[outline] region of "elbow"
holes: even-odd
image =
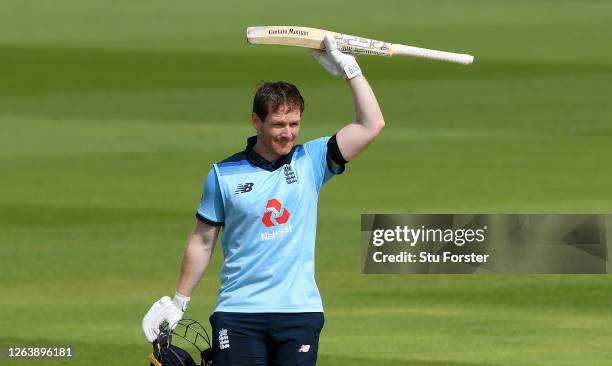
[[[214,246],[214,241],[204,235],[200,235],[194,234],[189,238],[187,245],[188,248],[192,248],[192,250],[198,251],[211,252]]]
[[[379,121],[378,128],[378,134],[380,134],[384,128],[385,126],[385,122],[383,118],[381,117]]]
[[[363,137],[367,142],[368,144],[374,141],[381,133],[384,128],[385,124],[384,119],[380,118],[381,119],[374,119],[363,122]]]
[[[210,241],[203,241],[200,246],[201,250],[202,250],[205,252],[212,252],[212,251],[214,247],[213,243]]]
[[[201,249],[206,252],[212,252],[213,249],[215,244],[215,240],[214,239],[209,237],[204,237],[200,242]]]
[[[381,118],[375,121],[371,124],[372,128],[371,127],[372,139],[373,140],[379,136],[382,132],[385,126],[385,122],[383,118],[381,116]]]

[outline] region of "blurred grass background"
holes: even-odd
[[[184,242],[194,223],[194,213],[209,166],[244,147],[244,139],[252,133],[249,121],[252,95],[259,80],[286,80],[299,85],[306,99],[301,141],[335,132],[354,117],[350,93],[342,81],[328,75],[302,48],[247,46],[244,33],[247,26],[283,24],[311,26],[412,45],[475,54],[477,63],[467,67],[414,59],[358,57],[380,101],[388,125],[379,140],[323,189],[320,201],[316,274],[326,307],[326,324],[321,340],[319,365],[487,366],[492,365],[609,365],[612,357],[611,279],[607,276],[366,276],[360,274],[360,214],[415,212],[610,212],[612,208],[610,158],[612,154],[611,43],[612,3],[605,1],[497,1],[493,0],[417,1],[254,2],[144,1],[4,0],[0,14],[0,269],[1,345],[70,344],[78,357],[55,364],[145,365],[149,349],[139,330],[141,318],[155,299],[173,292]],[[219,249],[186,314],[205,323],[215,301],[221,257]],[[18,361],[25,366],[45,361]]]

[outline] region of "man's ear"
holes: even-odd
[[[252,117],[251,115],[253,128],[257,131],[259,131],[260,130],[263,123],[259,117],[255,112],[252,112]]]

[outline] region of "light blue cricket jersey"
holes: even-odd
[[[342,173],[343,167],[336,172],[331,172],[327,149],[328,136],[294,146],[291,152],[273,163],[267,161],[253,150],[257,137],[247,139],[246,149],[213,166],[206,179],[203,198],[197,211],[197,218],[211,225],[224,225],[222,240],[224,262],[221,272],[221,285],[215,311],[255,313],[260,312],[323,312],[322,302],[314,277],[314,266],[318,195],[322,185],[334,175]]]

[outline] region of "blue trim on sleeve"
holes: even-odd
[[[224,222],[218,222],[210,220],[205,217],[198,212],[196,212],[196,218],[200,221],[206,224],[213,226],[223,226],[224,224]]]

